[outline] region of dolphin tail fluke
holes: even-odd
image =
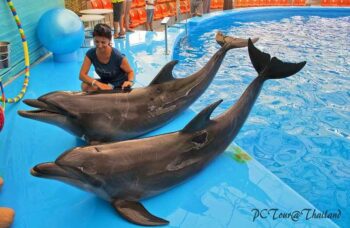
[[[247,47],[248,45],[248,39],[237,38],[235,37],[224,35],[222,32],[218,31],[215,37],[216,40],[219,45],[223,47],[226,43],[227,48],[229,49]],[[258,41],[260,39],[258,38],[253,38],[252,41],[254,43]]]
[[[306,61],[301,62],[297,63],[291,63],[283,62],[274,56],[266,70],[262,76],[263,76],[269,79],[274,79],[285,78],[293,75],[300,71],[305,65]]]
[[[295,63],[284,62],[275,57],[271,58],[270,54],[262,52],[254,46],[254,45],[250,38],[248,41],[248,50],[249,54],[252,64],[257,72],[258,72],[259,76],[263,77],[267,79],[276,79],[288,77],[300,71],[305,65],[306,61]]]
[[[126,219],[131,222],[139,225],[150,226],[155,226],[166,225],[170,222],[161,218],[159,218],[149,213],[144,207],[141,203],[133,201],[123,200],[118,199],[113,202],[113,206],[120,215]]]

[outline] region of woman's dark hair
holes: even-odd
[[[109,39],[110,41],[112,37],[111,27],[106,24],[98,23],[100,24],[98,24],[94,27],[93,36],[93,37],[98,36],[104,37]]]

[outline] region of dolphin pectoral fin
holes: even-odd
[[[178,60],[173,60],[166,64],[155,77],[149,85],[160,84],[168,81],[175,80],[175,79],[173,76],[172,71],[174,67],[178,62]]]
[[[204,109],[187,124],[181,132],[186,133],[190,133],[195,132],[201,130],[207,126],[207,125],[210,121],[210,116],[215,109],[223,100],[221,98],[220,100],[208,106]]]
[[[165,225],[169,223],[168,221],[161,218],[159,218],[151,214],[146,210],[142,204],[138,202],[119,199],[118,199],[113,202],[113,206],[120,215],[126,219],[131,222],[139,225],[150,226],[154,226]]]
[[[250,59],[256,71],[260,74],[270,62],[271,57],[270,54],[262,52],[254,46],[252,41],[250,38],[248,41],[248,50]]]

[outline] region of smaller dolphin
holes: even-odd
[[[159,194],[173,187],[199,172],[211,161],[228,147],[243,125],[259,94],[264,82],[269,79],[276,79],[283,78],[293,75],[303,68],[306,62],[294,63],[285,63],[257,49],[249,39],[249,54],[253,65],[259,75],[248,87],[235,105],[231,107],[225,112],[214,119],[210,119],[210,115],[222,100],[215,102],[204,109],[180,131],[147,138],[89,146],[75,148],[64,153],[53,162],[38,164],[31,170],[31,174],[38,177],[56,179],[85,190],[90,191],[110,202],[119,214],[131,222],[138,224],[151,226],[168,224],[168,221],[153,215],[144,208],[139,200]]]

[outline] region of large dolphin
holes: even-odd
[[[210,105],[203,110],[180,131],[153,137],[75,148],[64,153],[53,162],[36,165],[31,171],[32,175],[46,178],[57,179],[82,189],[90,191],[110,202],[119,214],[131,222],[142,225],[159,225],[168,224],[166,220],[157,217],[148,212],[139,201],[144,198],[153,196],[165,191],[189,178],[201,170],[218,155],[226,149],[238,133],[244,123],[258,96],[265,80],[283,78],[293,75],[303,68],[306,62],[294,63],[285,63],[257,49],[249,39],[249,54],[253,65],[258,72],[258,76],[248,87],[235,105],[214,119],[210,119],[211,112],[220,104],[221,100]]]
[[[99,142],[119,141],[136,137],[151,131],[165,124],[187,108],[204,92],[211,82],[216,74],[228,50],[247,46],[248,39],[233,38],[225,36],[219,32],[216,36],[217,42],[222,46],[212,57],[202,69],[188,77],[180,79],[175,79],[172,74],[172,70],[178,61],[171,61],[163,67],[148,87],[134,89],[127,92],[97,92],[92,93],[70,92],[53,92],[42,96],[37,99],[31,99],[23,101],[27,104],[38,109],[31,111],[18,111],[19,115],[29,118],[45,122],[56,125],[87,141],[92,144]],[[259,39],[254,39],[255,42]]]

